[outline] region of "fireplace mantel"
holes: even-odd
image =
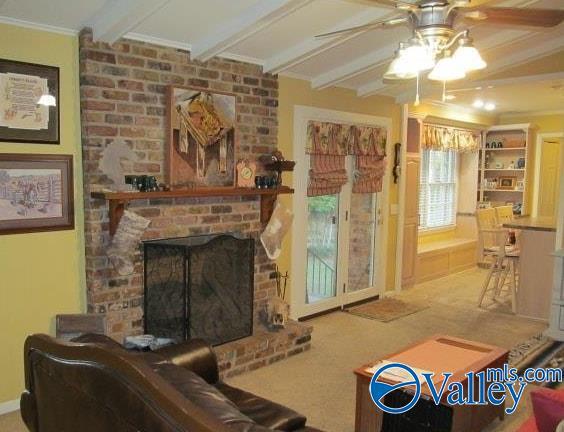
[[[295,190],[286,186],[279,186],[281,187],[268,189],[225,187],[218,187],[196,188],[179,189],[168,191],[144,192],[105,192],[103,191],[91,193],[92,198],[108,200],[109,204],[110,235],[114,235],[120,220],[127,204],[131,201],[136,200],[162,198],[208,197],[237,196],[260,196],[261,204],[261,222],[265,223],[269,220],[273,210],[276,199],[279,194],[292,194]]]

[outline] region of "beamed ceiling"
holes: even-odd
[[[384,83],[381,78],[399,43],[411,35],[407,26],[374,30],[322,39],[315,39],[316,34],[363,24],[399,15],[400,11],[365,0],[0,0],[0,22],[39,27],[55,31],[76,32],[86,26],[93,28],[95,38],[110,42],[125,37],[191,50],[194,59],[206,60],[216,55],[262,65],[265,71],[308,80],[316,90],[336,86],[352,89],[361,97],[379,94],[395,97],[398,102],[410,102],[413,96],[414,82],[395,84]],[[450,85],[453,89],[467,87],[474,81],[485,82],[492,77],[498,80],[507,77],[511,70],[525,69],[528,75],[551,73],[553,86],[555,73],[563,73],[564,48],[564,24],[548,29],[481,24],[471,25],[471,34],[488,65],[484,71],[470,75],[467,79]],[[564,9],[564,0],[475,0],[471,3],[504,6]],[[423,79],[424,94],[428,96],[440,94],[440,89]],[[538,61],[545,58],[551,59],[549,66]]]

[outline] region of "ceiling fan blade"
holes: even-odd
[[[341,34],[355,32],[359,32],[379,27],[387,27],[396,25],[404,23],[410,21],[407,17],[395,18],[384,21],[380,21],[367,24],[330,32],[314,36],[317,38],[321,38],[333,36]]]
[[[415,9],[419,6],[415,3],[403,0],[350,0],[356,3],[361,3],[367,5],[377,6],[379,5],[392,7],[402,9]]]
[[[543,27],[553,27],[559,25],[564,19],[564,10],[552,9],[538,9],[522,8],[500,7],[479,7],[479,8],[464,10],[461,13],[464,19],[483,21],[494,24],[504,24]]]

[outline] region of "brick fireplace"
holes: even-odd
[[[112,187],[112,181],[101,171],[100,162],[104,148],[117,140],[124,142],[135,152],[138,160],[128,165],[126,174],[147,174],[156,176],[159,181],[165,181],[166,127],[166,90],[168,84],[196,87],[234,93],[237,97],[238,115],[236,126],[235,158],[256,158],[277,148],[278,82],[276,76],[263,73],[260,66],[216,58],[204,63],[191,61],[189,52],[135,41],[123,40],[111,46],[104,43],[93,42],[92,31],[84,30],[80,35],[80,84],[85,210],[86,272],[88,313],[105,314],[107,332],[115,339],[122,340],[125,336],[143,333],[143,265],[140,246],[136,253],[136,265],[133,275],[120,276],[111,265],[106,253],[110,240],[107,201],[91,198],[91,193]],[[263,227],[260,221],[260,204],[257,196],[241,197],[162,198],[131,201],[128,209],[152,221],[142,240],[237,232],[257,239]],[[309,348],[311,328],[293,322],[282,335],[270,334],[259,326],[258,314],[277,291],[273,273],[275,267],[257,240],[254,274],[254,292],[255,330],[252,337],[222,346],[218,352],[224,372],[234,373],[250,368],[255,368]]]

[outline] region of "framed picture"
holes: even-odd
[[[167,107],[169,123],[168,140],[168,181],[171,186],[233,186],[235,181],[235,126],[237,117],[236,96],[232,94],[187,87],[169,86]]]
[[[73,183],[73,161],[71,155],[13,154],[0,154],[0,234],[9,234],[74,229]]]
[[[59,107],[59,68],[55,67],[0,59],[0,141],[51,144],[60,144]]]
[[[516,182],[516,178],[514,177],[506,177],[500,176],[498,181],[498,185],[497,188],[500,189],[511,190],[515,189]]]

